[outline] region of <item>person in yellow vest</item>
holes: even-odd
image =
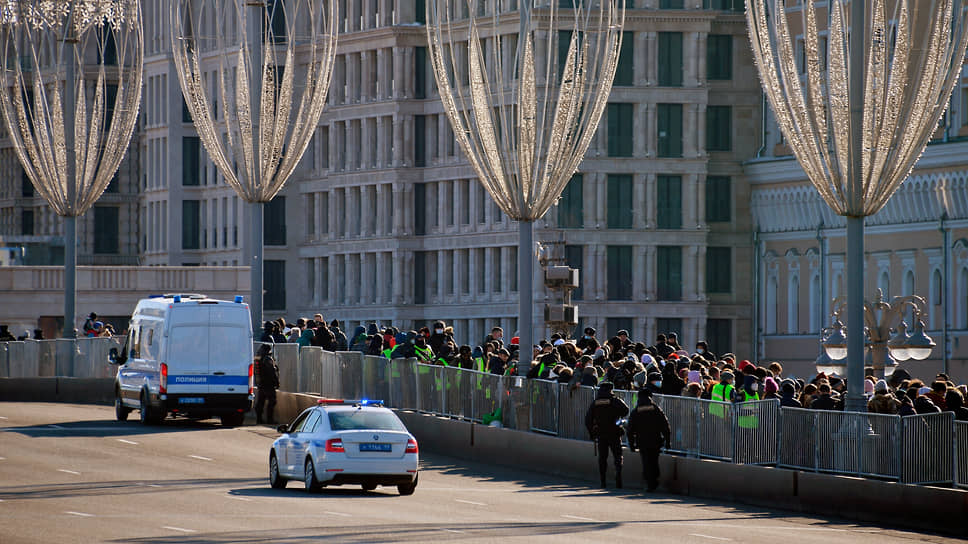
[[[417,335],[415,339],[414,348],[414,353],[419,363],[431,364],[435,364],[436,357],[435,357],[433,349],[427,344],[426,338],[422,335]]]
[[[720,382],[712,387],[711,394],[711,400],[721,403],[731,403],[735,401],[736,391],[733,382],[734,377],[732,372],[728,371],[723,371],[720,375]],[[713,403],[710,407],[710,413],[715,416],[723,418],[725,414],[725,408]]]

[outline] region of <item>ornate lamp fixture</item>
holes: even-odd
[[[262,325],[263,267],[263,204],[275,197],[295,170],[314,134],[325,104],[334,62],[337,40],[338,6],[336,1],[302,0],[273,1],[253,0],[173,0],[171,4],[171,37],[176,69],[184,96],[200,139],[219,172],[240,197],[251,205],[251,307],[254,331]]]
[[[579,165],[592,140],[608,100],[618,60],[624,22],[625,0],[520,2],[518,32],[508,32],[508,13],[487,10],[499,5],[481,0],[432,0],[427,3],[427,29],[431,61],[444,108],[462,150],[488,193],[511,219],[519,222],[519,305],[520,369],[528,369],[533,338],[533,224],[554,204]]]
[[[0,4],[0,41],[3,45],[1,64],[4,90],[0,94],[0,108],[14,150],[34,188],[64,220],[65,263],[64,286],[65,292],[64,337],[74,337],[76,293],[76,219],[90,208],[108,186],[126,152],[137,121],[142,88],[143,39],[140,3],[136,0],[3,0]]]
[[[967,40],[965,8],[959,0],[835,0],[815,5],[808,1],[787,12],[786,0],[748,0],[747,16],[751,45],[764,90],[783,133],[803,169],[826,203],[847,220],[847,326],[859,331],[864,320],[863,218],[879,211],[911,171],[945,110],[964,61]],[[848,341],[848,409],[863,411],[863,335],[853,334]],[[826,43],[820,32],[827,30]]]

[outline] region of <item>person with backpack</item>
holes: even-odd
[[[265,343],[260,346],[256,364],[257,368],[256,376],[258,380],[258,394],[255,407],[257,425],[266,422],[270,424],[275,423],[273,414],[276,403],[276,390],[280,385],[279,369],[272,355],[272,344]],[[265,418],[263,418],[263,408],[265,408]]]

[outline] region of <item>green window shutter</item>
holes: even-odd
[[[634,104],[628,103],[608,103],[608,110],[607,125],[608,155],[614,157],[631,157],[633,153]]]
[[[426,24],[426,0],[415,0],[415,10],[414,14],[415,22],[419,24]]]
[[[287,244],[286,227],[286,201],[284,196],[278,196],[264,205],[264,220],[263,224],[264,236],[264,244],[272,246],[282,246]]]
[[[707,80],[728,80],[732,79],[732,35],[714,35],[712,34],[707,36]]]
[[[418,251],[414,253],[414,272],[413,276],[414,282],[414,304],[426,304],[427,299],[426,282],[426,252]]]
[[[191,250],[200,248],[200,202],[197,200],[184,200],[182,203],[182,249]]]
[[[35,230],[34,225],[34,210],[23,210],[21,213],[21,235],[34,235]],[[94,252],[97,253],[97,245]],[[94,243],[97,244],[97,237]],[[97,220],[95,222],[97,225]]]
[[[684,0],[660,0],[660,6],[659,4],[660,9],[684,9]]]
[[[659,157],[682,157],[682,104],[657,104],[657,153]]]
[[[732,251],[730,247],[707,247],[706,252],[706,289],[707,293],[730,293],[732,285]]]
[[[607,246],[606,256],[607,276],[607,300],[631,300],[632,296],[632,246]]]
[[[627,174],[609,174],[607,178],[607,228],[616,229],[625,229],[632,228],[633,221],[632,214],[632,176]]]
[[[731,221],[731,180],[729,176],[707,176],[706,185],[706,193],[705,214],[707,223],[718,222],[727,222]]]
[[[731,106],[707,106],[707,112],[706,143],[707,151],[731,151]]]
[[[422,167],[426,166],[426,115],[415,115],[413,124],[414,128],[414,139],[413,143],[414,149],[414,167]]]
[[[683,35],[681,32],[659,32],[657,37],[658,39],[658,86],[677,87],[682,86],[683,68],[683,55],[682,51]]]
[[[200,139],[197,137],[182,137],[183,146],[182,153],[183,177],[182,186],[200,186]]]
[[[706,333],[705,340],[713,353],[718,354],[722,354],[732,352],[732,333],[731,320],[727,319],[707,319],[706,324]]]
[[[682,248],[678,246],[657,246],[657,299],[665,301],[677,301],[682,299]]]
[[[579,270],[579,287],[573,290],[572,291],[572,300],[582,300],[582,274],[581,270],[583,266],[583,246],[575,245],[565,245],[565,262],[566,266]]]
[[[657,333],[667,334],[674,333],[681,339],[683,336],[682,318],[656,318]]]
[[[622,42],[620,50],[620,54],[613,83],[614,86],[634,86],[634,33],[626,31],[622,33]]]
[[[427,231],[426,226],[427,222],[426,187],[425,183],[414,184],[414,235],[425,235]]]
[[[559,199],[558,204],[558,224],[559,228],[583,228],[583,179],[582,174],[578,173],[573,176],[566,186]]]
[[[286,262],[282,260],[265,260],[263,264],[263,270],[265,291],[264,298],[264,309],[269,310],[281,310],[286,308],[286,279],[285,266]]]
[[[572,31],[566,30],[558,30],[558,71],[559,79],[561,78],[566,64],[568,52],[572,37]]]
[[[427,80],[427,63],[428,57],[427,48],[421,46],[415,48],[414,81],[414,99],[422,99],[426,98],[427,92],[426,84]]]
[[[675,175],[661,175],[657,177],[657,228],[662,229],[682,229],[682,219],[681,176]]]

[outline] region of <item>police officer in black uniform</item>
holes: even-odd
[[[257,424],[263,424],[263,409],[265,405],[265,421],[271,424],[275,422],[273,414],[276,403],[276,391],[280,384],[278,367],[272,355],[272,344],[265,343],[260,346],[257,377],[258,377],[258,396],[255,408],[257,419]]]
[[[637,405],[629,417],[629,442],[630,450],[634,452],[638,448],[642,459],[643,475],[649,492],[653,491],[657,488],[659,479],[659,453],[663,444],[669,447],[671,434],[669,422],[660,407],[653,402],[651,389],[643,388],[638,393]]]
[[[618,421],[628,415],[630,409],[622,400],[614,396],[612,392],[613,386],[608,382],[604,382],[599,385],[597,397],[586,414],[585,424],[593,440],[597,442],[599,468],[602,489],[606,487],[607,462],[609,450],[611,450],[614,460],[616,472],[616,488],[622,488],[622,467],[623,459],[621,438],[624,432]]]

